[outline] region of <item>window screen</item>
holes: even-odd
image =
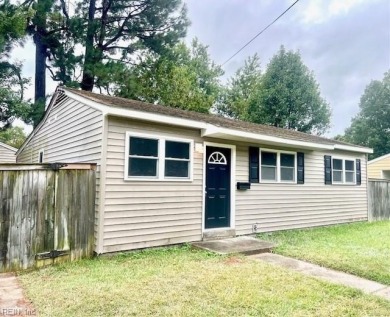
[[[261,179],[263,180],[267,180],[276,181],[277,179],[277,153],[267,152],[261,152]]]
[[[282,181],[295,181],[295,155],[291,154],[282,153],[280,154],[281,168],[281,172],[280,176]]]
[[[355,181],[355,162],[353,161],[346,160],[345,163],[345,181],[348,183],[354,183]]]
[[[332,166],[333,164],[333,182],[343,182],[343,161],[340,159],[333,159]]]

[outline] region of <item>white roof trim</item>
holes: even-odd
[[[386,154],[384,155],[369,161],[368,160],[368,164],[374,163],[380,160],[390,157],[390,153],[388,154]]]
[[[232,129],[219,127],[205,122],[159,114],[117,107],[109,106],[101,102],[94,101],[88,98],[59,87],[54,94],[46,112],[45,116],[42,120],[30,135],[22,146],[17,152],[16,155],[28,144],[30,140],[37,132],[46,120],[51,110],[52,103],[53,105],[60,89],[69,97],[92,108],[100,111],[105,115],[111,115],[167,124],[175,126],[180,126],[189,128],[200,129],[202,137],[222,138],[222,139],[261,143],[280,146],[291,147],[298,147],[304,149],[319,150],[332,150],[336,149],[361,153],[373,153],[372,149],[346,145],[332,144],[324,144],[297,140],[255,133]]]
[[[5,148],[14,152],[17,152],[18,150],[18,149],[8,145],[4,143],[0,142],[0,146],[4,147]]]
[[[341,150],[356,152],[361,153],[369,154],[373,153],[373,149],[369,148],[361,147],[356,147],[352,145],[348,145],[336,144],[334,145],[334,149]]]
[[[297,147],[307,149],[312,149],[333,150],[335,146],[331,145],[321,144],[309,142],[287,139],[284,138],[249,132],[234,130],[225,128],[221,128],[213,126],[211,128],[210,125],[207,129],[203,130],[201,135],[205,137],[213,137],[225,139],[231,139],[240,140],[248,142],[256,142],[263,143],[271,145],[279,145],[290,147]]]

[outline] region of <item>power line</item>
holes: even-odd
[[[298,0],[297,0],[291,5],[282,13],[275,19],[263,29],[258,33],[249,41],[234,54],[224,62],[221,66],[225,65],[228,62],[238,54],[244,49],[260,35],[276,22],[278,20],[286,13],[297,3],[300,1]]]

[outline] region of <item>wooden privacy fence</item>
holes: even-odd
[[[95,174],[96,164],[53,164],[29,165],[23,164],[0,164],[0,272],[30,268],[67,260],[72,260],[93,255],[94,237]]]
[[[376,179],[369,179],[368,184],[368,220],[371,221],[386,220],[390,220],[390,180]]]

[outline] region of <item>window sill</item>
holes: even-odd
[[[186,182],[188,183],[193,181],[193,179],[189,179],[173,178],[162,179],[152,178],[124,178],[124,181],[127,182]]]
[[[288,184],[293,185],[298,183],[295,181],[278,181],[280,182],[276,181],[261,181],[257,184],[276,184],[274,185],[281,184]],[[256,184],[258,183],[253,183]]]

